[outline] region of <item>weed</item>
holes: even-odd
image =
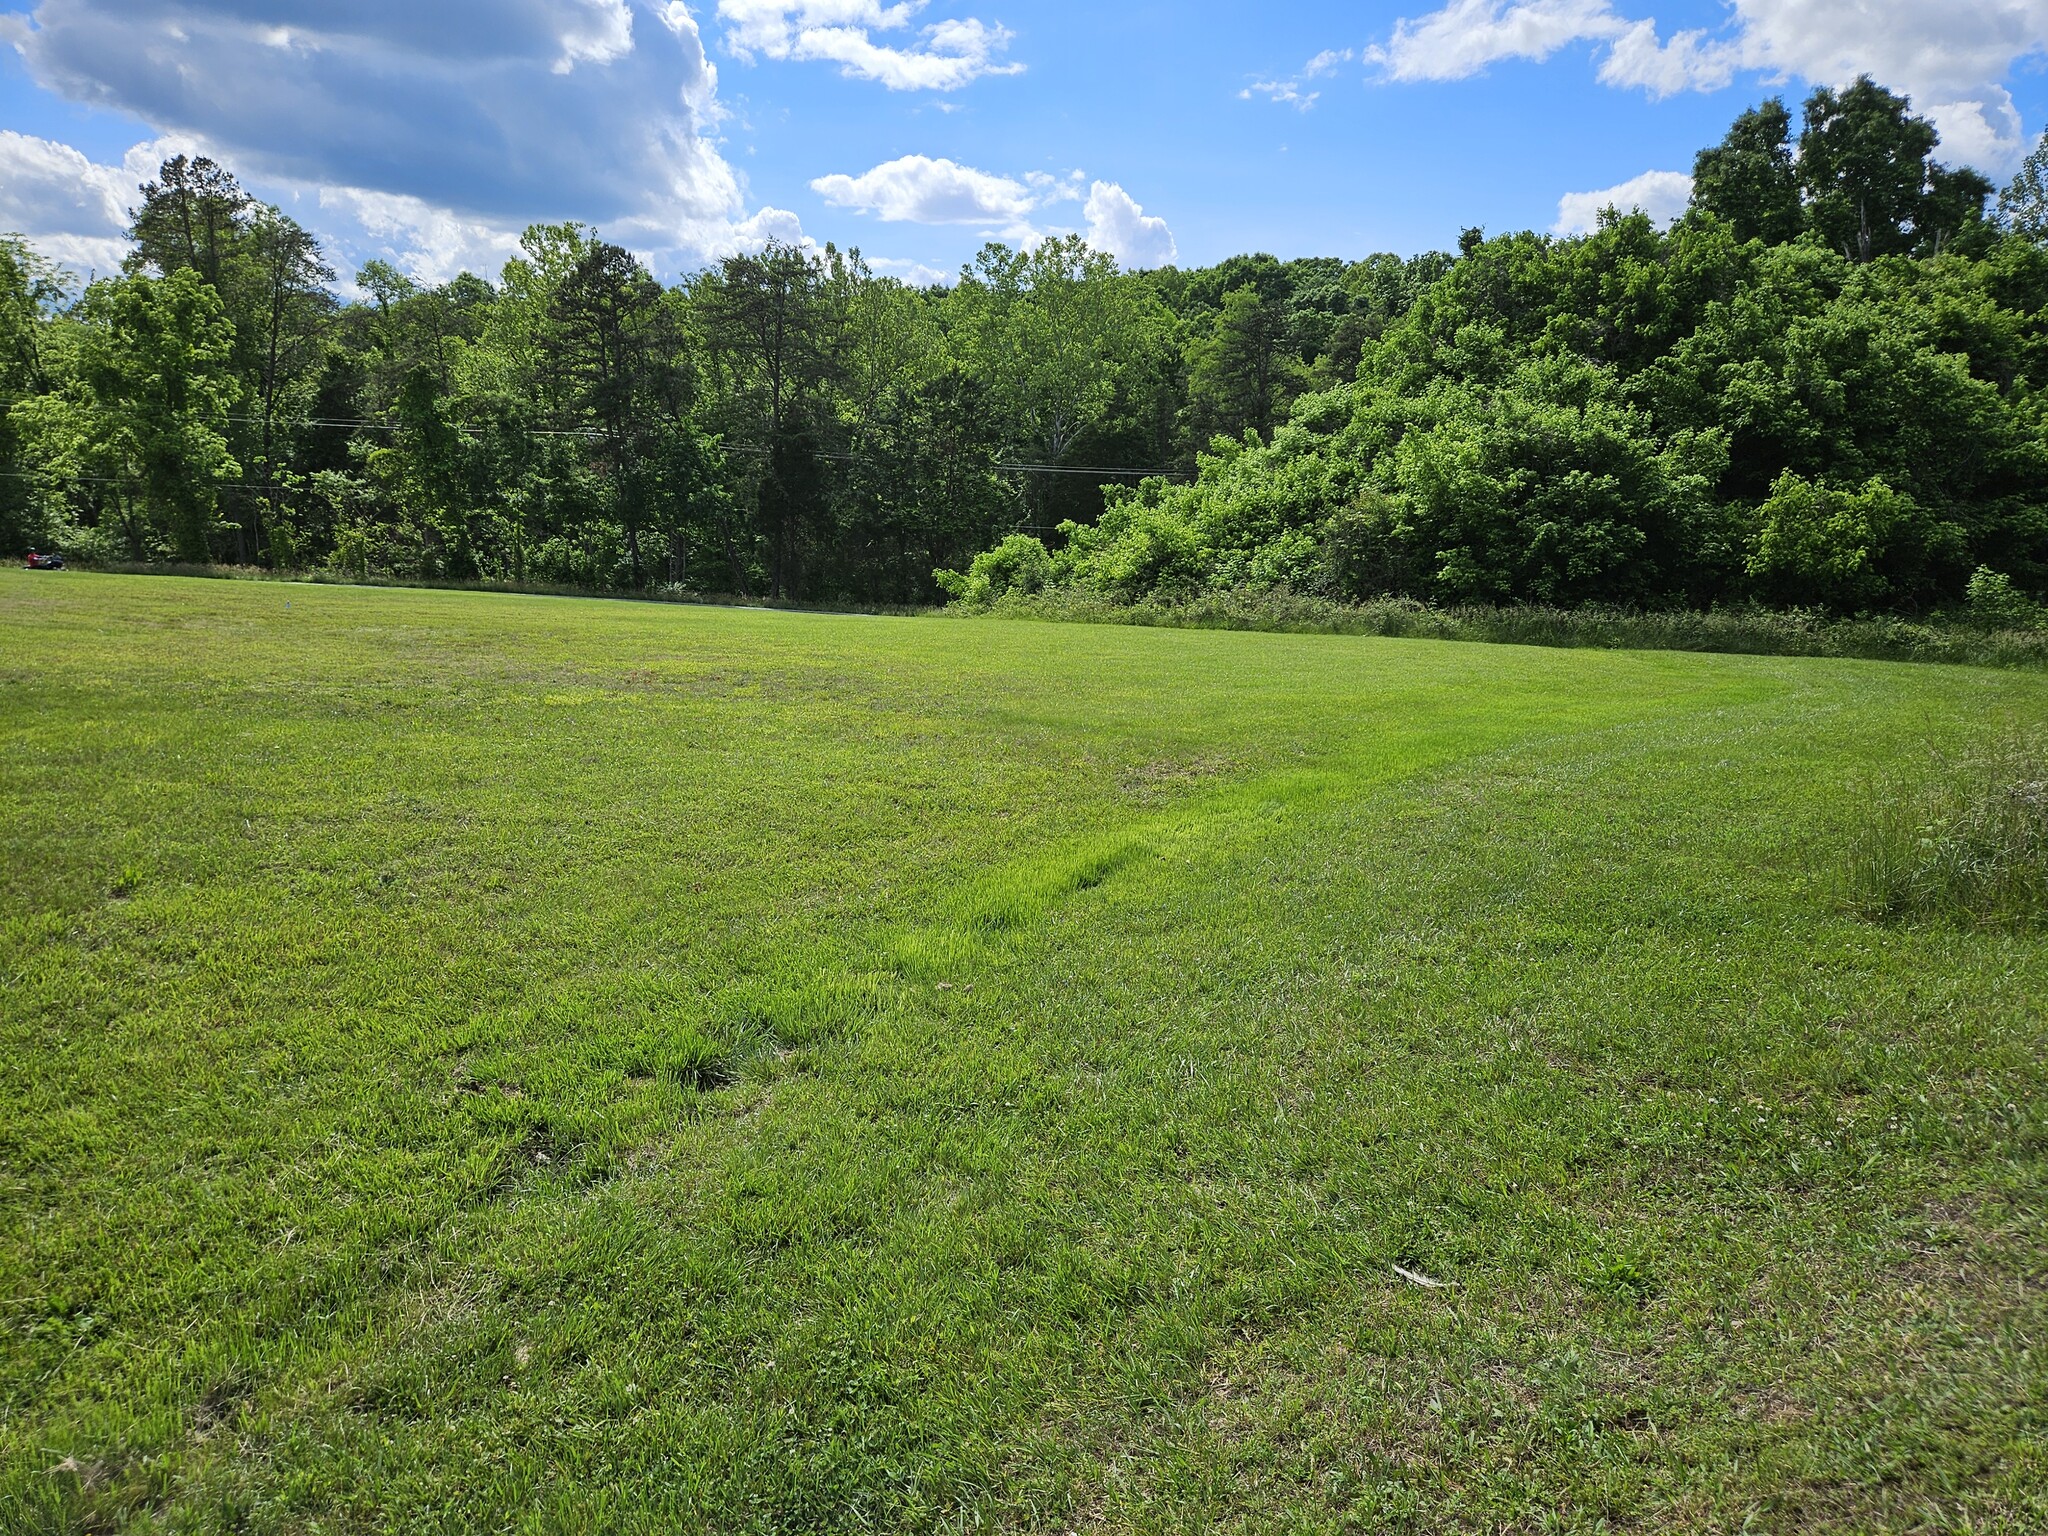
[[[1872,796],[1869,818],[1851,848],[1848,873],[1854,901],[1867,914],[1880,919],[1941,918],[1977,924],[2036,924],[2048,917],[2048,754],[2036,743],[2008,746],[1978,758],[1942,765],[1931,781],[1918,788],[1894,782],[1881,784]]]
[[[1833,619],[1808,613],[1753,608],[1647,611],[1593,606],[1567,609],[1533,605],[1432,607],[1410,599],[1386,598],[1350,603],[1274,589],[1233,589],[1181,600],[1149,599],[1129,604],[1073,587],[1036,591],[1015,590],[989,603],[959,610],[999,617],[1162,627],[1436,639],[1575,648],[1636,649],[1931,662],[2036,668],[2048,666],[2048,632],[2035,609],[1975,607],[1962,620],[1894,618]]]

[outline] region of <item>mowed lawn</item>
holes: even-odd
[[[2038,1531],[2048,1526],[2048,941],[2036,934],[1866,922],[1844,898],[1846,850],[1873,803],[1977,744],[2048,725],[2048,677],[1970,669],[930,619],[873,619],[502,596],[4,571],[0,603],[0,1531]]]

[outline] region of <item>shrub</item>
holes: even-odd
[[[333,552],[329,562],[331,570],[346,577],[367,580],[372,573],[375,545],[375,527],[365,520],[354,520],[337,527]]]
[[[1980,565],[1971,577],[1966,590],[1967,610],[1972,622],[1986,629],[2028,629],[2042,626],[2044,610],[2018,590],[2009,576]]]
[[[1135,601],[1151,595],[1189,596],[1206,585],[1212,557],[1197,529],[1176,511],[1131,498],[1110,507],[1093,527],[1067,522],[1060,527],[1067,541],[1055,569],[1061,580],[1099,588],[1124,601]]]
[[[1963,546],[1962,530],[1930,515],[1912,499],[1874,476],[1855,492],[1812,481],[1788,470],[1774,483],[1770,497],[1759,510],[1748,571],[1768,597],[1787,604],[1817,603],[1839,613],[1913,602],[1927,593],[1937,572]]]
[[[1039,538],[1023,534],[1011,534],[994,547],[976,556],[965,574],[949,570],[934,570],[934,580],[951,598],[977,607],[1012,593],[1031,594],[1042,590],[1052,575],[1052,558]]]

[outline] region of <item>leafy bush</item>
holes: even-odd
[[[1967,611],[1971,620],[1983,628],[2020,630],[2041,626],[2048,613],[2018,590],[2009,576],[1980,565],[1971,577],[1966,590]]]
[[[336,531],[330,564],[335,573],[367,579],[371,572],[375,532],[366,522],[354,521],[341,526]]]
[[[1748,569],[1769,596],[1785,601],[1816,600],[1835,611],[1850,612],[1908,602],[1925,597],[1940,566],[1958,556],[1963,546],[1963,530],[1926,514],[1910,497],[1894,490],[1880,477],[1872,477],[1857,492],[1810,481],[1788,469],[1774,484],[1770,498],[1760,510]]]
[[[1208,586],[1217,554],[1198,526],[1173,509],[1143,498],[1112,501],[1099,523],[1090,527],[1066,521],[1059,530],[1068,542],[1054,562],[1053,573],[1058,584],[1087,586],[1128,602],[1151,595],[1188,596]]]
[[[1031,594],[1043,589],[1052,574],[1052,560],[1042,541],[1028,534],[1012,534],[991,549],[976,556],[965,574],[949,570],[934,570],[934,580],[951,599],[979,607],[1012,592]]]
[[[1440,376],[1414,393],[1389,381],[1366,380],[1303,398],[1272,442],[1217,440],[1193,482],[1106,489],[1106,510],[1096,525],[1061,524],[1066,546],[1053,556],[1053,585],[1086,587],[1124,601],[1192,598],[1200,592],[1271,586],[1353,601],[1384,594],[1453,602],[1660,602],[1712,589],[1725,541],[1710,491],[1727,463],[1727,443],[1718,429],[1683,428],[1664,437],[1628,398],[1614,369],[1583,359],[1552,355],[1515,362],[1489,327],[1465,327],[1452,350],[1471,377]]]
[[[1976,923],[2037,923],[2048,916],[2048,752],[2038,743],[2004,750],[1980,762],[1960,765],[1917,795],[1890,788],[1871,797],[1875,810],[1852,849],[1849,878],[1856,903],[1867,915],[1882,919],[1937,917]]]

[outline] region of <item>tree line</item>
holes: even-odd
[[[493,281],[468,273],[428,286],[377,260],[357,272],[348,302],[313,237],[278,209],[256,202],[221,165],[177,157],[140,191],[122,271],[79,290],[19,237],[0,241],[0,539],[110,561],[219,562],[631,588],[664,584],[793,598],[920,602],[938,595],[933,573],[1012,531],[1092,518],[1103,506],[1098,469],[1191,471],[1195,434],[1272,427],[1284,369],[1247,398],[1238,359],[1215,338],[1234,272],[1129,274],[1073,236],[1022,250],[991,243],[953,285],[918,288],[872,272],[857,253],[770,243],[665,287],[629,252],[577,224],[533,226]],[[1301,296],[1311,321],[1352,312],[1340,262],[1294,264],[1328,290]],[[1399,302],[1409,263],[1374,279]],[[1266,280],[1280,265],[1261,257],[1243,269]]]
[[[228,562],[416,576],[909,603],[1071,583],[1125,599],[1261,585],[1329,596],[1699,606],[1743,600],[1848,611],[1922,609],[1955,599],[1978,570],[2038,593],[2048,575],[2048,139],[1996,204],[1983,177],[1937,161],[1938,137],[1905,100],[1868,80],[1808,98],[1800,127],[1776,99],[1747,112],[1696,162],[1692,208],[1669,229],[1617,213],[1586,237],[1464,234],[1457,251],[1351,261],[1240,256],[1206,269],[1127,273],[1074,237],[984,249],[951,286],[914,287],[872,272],[857,252],[769,244],[664,286],[632,254],[579,224],[533,226],[499,274],[425,285],[378,261],[357,272],[347,300],[313,236],[208,160],[171,159],[139,193],[121,273],[79,287],[19,238],[0,239],[0,538],[104,561]]]
[[[1342,381],[1294,394],[1281,426],[1212,441],[1192,478],[1110,488],[1100,516],[1064,523],[1050,541],[1013,533],[942,583],[970,603],[1053,585],[1132,602],[1259,587],[1351,600],[1392,594],[1433,603],[1615,604],[1654,609],[1753,603],[1845,613],[1928,611],[1959,603],[2019,613],[2048,587],[2048,137],[1989,211],[1990,182],[1933,159],[1939,137],[1904,99],[1866,79],[1809,97],[1796,139],[1791,112],[1777,99],[1742,114],[1722,142],[1697,156],[1690,209],[1668,229],[1611,210],[1585,238],[1465,235],[1459,252],[1383,330],[1336,362]]]

